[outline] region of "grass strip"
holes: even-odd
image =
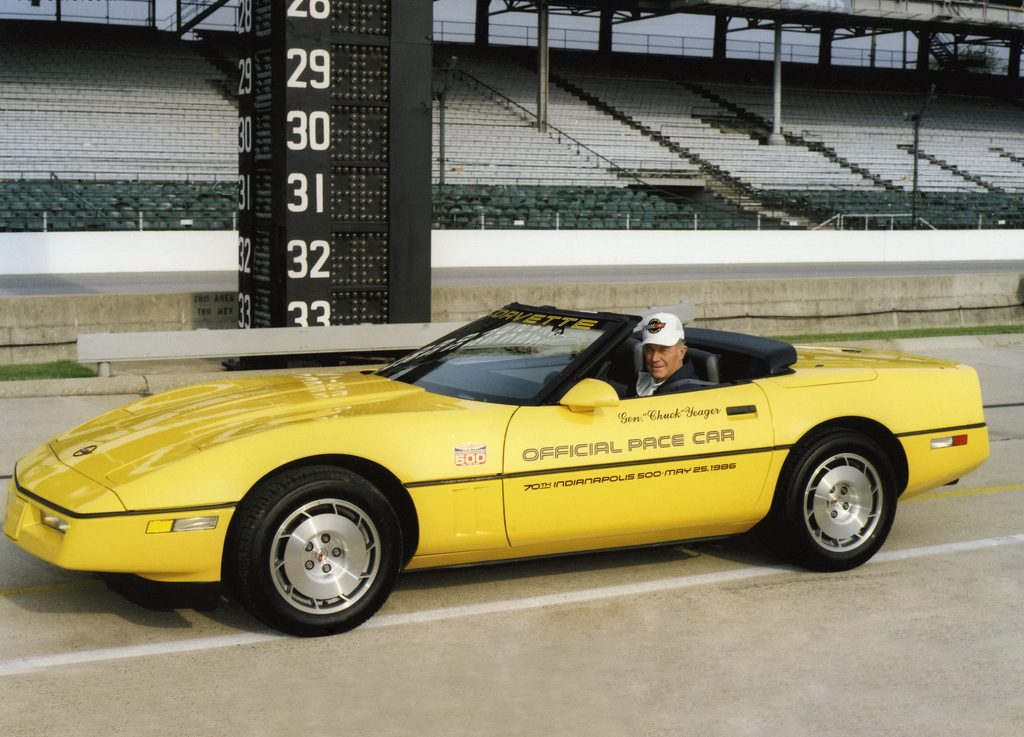
[[[54,362],[35,364],[27,364],[5,365],[0,366],[0,381],[12,381],[50,379],[83,378],[95,376],[95,372],[88,368],[73,361],[66,360]]]

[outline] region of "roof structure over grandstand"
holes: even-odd
[[[477,12],[477,44],[485,43],[488,16],[511,12],[537,12],[542,14],[600,17],[600,50],[611,51],[613,26],[640,20],[680,14],[692,14],[716,17],[714,58],[725,58],[725,38],[728,33],[756,28],[793,30],[821,34],[818,63],[831,64],[831,45],[833,40],[871,36],[897,32],[914,32],[918,42],[918,69],[926,69],[932,58],[942,68],[961,68],[969,65],[960,58],[963,50],[977,45],[1008,48],[1007,75],[1014,79],[1020,76],[1020,61],[1024,39],[1024,11],[1021,0],[732,0],[501,0],[501,9],[492,12],[489,0],[475,0]],[[745,20],[746,24],[730,24],[733,19]]]
[[[624,22],[679,13],[688,13],[742,17],[769,17],[787,22],[810,25],[852,25],[892,27],[896,24],[937,25],[948,31],[990,28],[996,26],[1019,30],[1024,28],[1024,15],[1019,1],[1009,0],[993,2],[966,2],[958,0],[549,0],[502,0],[507,11],[533,11],[546,3],[552,13],[570,13],[576,15],[612,14],[613,22]]]

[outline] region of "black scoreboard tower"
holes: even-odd
[[[239,326],[243,328],[430,321],[431,0],[241,0],[237,15],[241,51],[238,64],[239,230]]]

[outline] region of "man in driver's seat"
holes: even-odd
[[[693,364],[684,360],[687,351],[683,326],[678,317],[670,313],[658,312],[644,318],[642,330],[642,352],[645,371],[640,370],[635,387],[635,396],[640,397],[649,396],[659,393],[663,389],[671,390],[676,382],[688,379],[696,379],[696,374]]]

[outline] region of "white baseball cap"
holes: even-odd
[[[675,345],[685,338],[684,330],[680,320],[676,315],[664,312],[658,312],[644,318],[642,324],[642,345],[653,344],[665,346]]]

